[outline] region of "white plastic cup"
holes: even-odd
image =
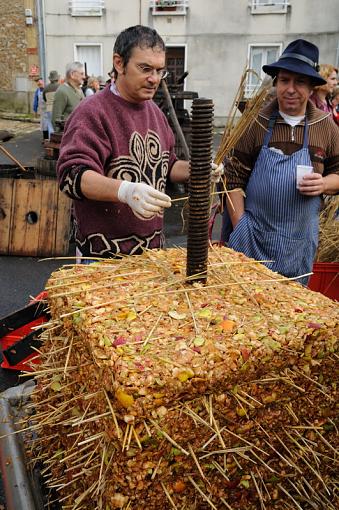
[[[310,174],[313,173],[313,168],[312,166],[304,165],[297,165],[296,174],[296,188],[299,189],[299,186],[302,179],[304,175]]]

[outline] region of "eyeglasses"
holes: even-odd
[[[165,69],[156,69],[146,65],[140,64],[136,64],[137,67],[141,72],[143,74],[146,76],[152,76],[154,73],[155,72],[158,78],[163,79],[165,79],[168,75],[169,74],[167,70]]]

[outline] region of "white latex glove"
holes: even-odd
[[[149,218],[153,216],[163,208],[167,208],[171,206],[171,198],[167,195],[144,183],[137,183],[126,181],[122,181],[118,191],[118,198],[120,202],[128,204],[134,212],[146,218]]]
[[[212,162],[211,165],[211,181],[212,183],[216,183],[220,182],[221,178],[224,174],[224,167],[223,163],[221,163],[218,165]]]

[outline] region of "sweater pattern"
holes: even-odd
[[[107,173],[107,177],[135,182],[143,182],[164,193],[166,184],[166,177],[168,173],[169,151],[162,151],[159,136],[154,131],[148,130],[144,139],[137,131],[132,133],[129,143],[129,155],[123,155],[112,160]],[[132,255],[139,254],[144,250],[164,246],[164,238],[161,227],[141,236],[136,231],[130,235],[117,238],[111,238],[100,232],[89,234],[83,242],[77,237],[77,244],[83,254],[89,253],[104,257],[125,253]],[[161,225],[163,221],[163,212],[161,211],[146,219],[128,207],[128,212],[140,220],[152,223],[158,216]],[[71,187],[75,196],[79,175],[77,170]],[[125,208],[124,204],[119,206]]]
[[[166,178],[168,173],[169,155],[169,151],[161,151],[161,146],[159,136],[153,130],[148,130],[144,139],[137,131],[131,135],[129,143],[129,156],[124,155],[116,158],[111,162],[108,172],[108,176],[116,179],[127,180],[133,182],[144,182],[149,185],[162,192],[165,190]]]

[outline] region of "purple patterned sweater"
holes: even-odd
[[[93,201],[84,197],[80,187],[81,177],[87,168],[109,177],[138,182],[144,182],[163,192],[171,168],[176,160],[174,149],[174,136],[164,115],[151,99],[139,104],[133,104],[112,93],[108,85],[104,90],[82,101],[67,120],[62,140],[57,167],[57,172],[61,190],[74,200],[74,213],[76,228],[76,243],[81,252],[85,255],[108,257],[118,254],[139,254],[146,248],[157,248],[163,246],[163,214],[156,214],[148,220],[135,215],[128,205],[120,203]]]

